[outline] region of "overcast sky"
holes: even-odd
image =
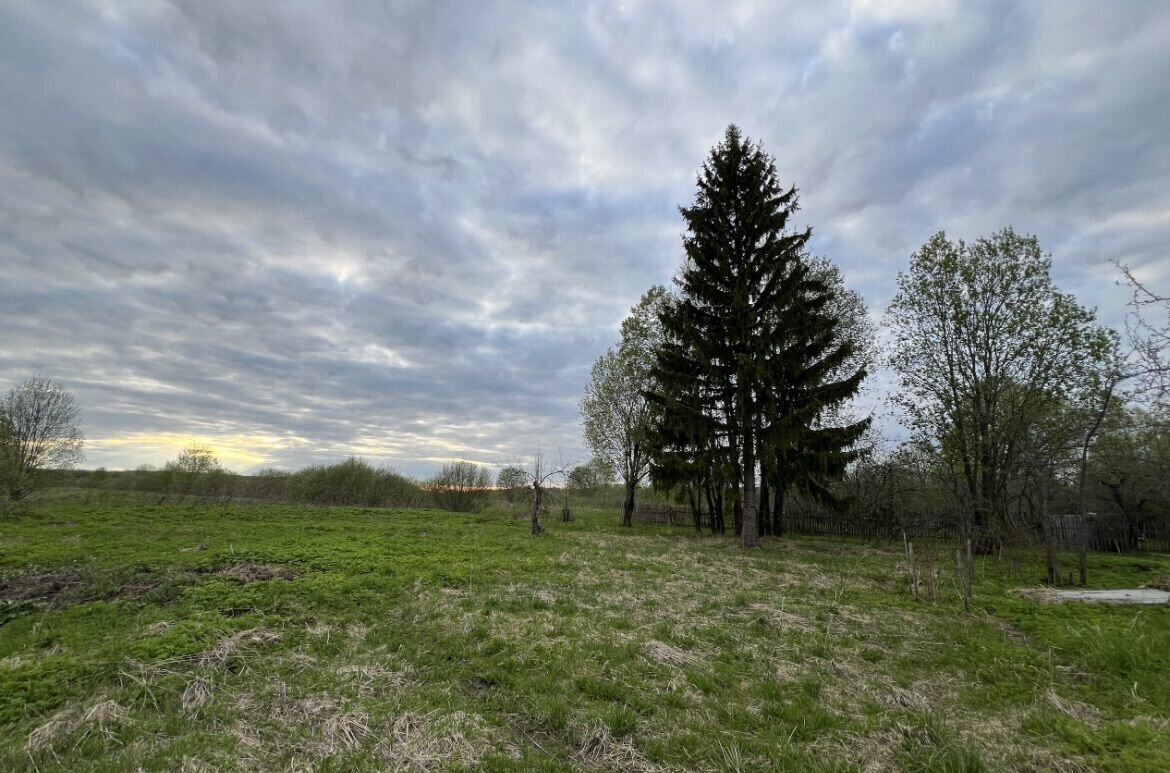
[[[578,3],[400,2],[8,2],[0,3],[0,389],[36,372],[62,381],[82,404],[88,467],[160,464],[191,442],[209,443],[234,470],[335,461],[352,454],[422,475],[453,457],[498,464],[544,449],[584,460],[577,407],[593,361],[616,340],[619,322],[649,285],[668,282],[681,262],[679,205],[693,200],[696,169],[732,121],[775,156],[782,179],[801,189],[800,223],[814,227],[813,251],[836,262],[879,320],[910,254],[938,229],[969,240],[1007,225],[1038,236],[1053,256],[1056,282],[1119,326],[1127,296],[1108,261],[1121,260],[1165,292],[1170,278],[1170,2],[1056,2]]]

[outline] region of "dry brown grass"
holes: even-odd
[[[657,640],[650,640],[643,647],[643,653],[649,660],[674,666],[683,666],[692,665],[699,662],[701,658],[698,654],[677,648],[673,646]]]
[[[290,580],[299,576],[297,572],[283,567],[265,564],[258,564],[246,562],[215,572],[218,576],[241,583],[279,579]]]
[[[324,749],[326,756],[351,751],[360,747],[371,734],[368,715],[364,712],[352,712],[329,717],[325,721],[323,725]]]
[[[76,738],[75,743],[79,743],[92,734],[99,734],[108,739],[113,739],[117,727],[129,722],[129,713],[126,708],[115,701],[101,696],[87,709],[81,712],[71,707],[58,712],[31,732],[26,741],[26,748],[30,753],[42,750],[51,749],[66,738]]]
[[[218,768],[202,761],[186,755],[178,769],[178,773],[215,773]]]
[[[1045,702],[1050,706],[1063,714],[1092,727],[1097,728],[1101,726],[1101,712],[1097,708],[1074,700],[1063,698],[1050,688],[1045,697]]]
[[[379,755],[392,770],[430,771],[449,768],[457,764],[467,767],[475,767],[484,751],[483,744],[474,744],[467,736],[482,728],[482,720],[477,716],[459,712],[448,714],[432,712],[427,714],[408,713],[398,717],[393,721],[379,749]]]
[[[203,707],[212,701],[213,693],[210,685],[206,680],[197,677],[188,682],[181,696],[181,704],[184,711],[191,712]]]
[[[86,729],[96,731],[108,736],[112,735],[112,727],[127,721],[129,715],[127,710],[114,700],[102,698],[93,704],[82,716],[81,725]]]
[[[242,648],[252,645],[270,643],[280,640],[281,635],[277,632],[254,628],[238,632],[218,642],[215,646],[201,653],[198,657],[199,665],[204,668],[216,668],[223,667],[234,654]]]
[[[171,622],[163,620],[165,621],[158,621],[150,625],[146,628],[146,632],[150,635],[155,636],[161,636],[170,630],[171,626]]]
[[[364,697],[376,694],[383,694],[401,690],[414,680],[414,668],[405,663],[397,669],[392,669],[376,664],[349,664],[336,669],[336,673],[345,678],[357,687],[358,694]]]
[[[26,749],[31,752],[53,747],[59,740],[73,733],[79,723],[79,718],[73,709],[65,709],[55,713],[52,717],[33,730],[28,737],[26,743]]]
[[[647,758],[633,743],[626,739],[614,737],[606,726],[600,723],[592,723],[578,730],[578,739],[572,755],[573,762],[584,770],[608,770],[627,771],[631,773],[656,773],[665,769]]]

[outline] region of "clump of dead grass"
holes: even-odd
[[[409,665],[405,665],[400,669],[391,669],[375,664],[353,664],[339,667],[336,673],[350,681],[357,687],[359,695],[367,696],[376,692],[398,691],[412,682],[414,671]]]
[[[104,735],[111,736],[113,727],[128,720],[128,711],[114,700],[102,698],[92,705],[82,718],[81,723],[87,730],[100,732]]]
[[[929,701],[923,696],[916,692],[895,686],[886,691],[882,691],[877,694],[877,701],[888,709],[909,709],[919,711],[928,711],[930,706]]]
[[[52,747],[60,739],[71,734],[77,728],[79,720],[74,710],[66,709],[57,712],[45,722],[40,725],[31,732],[26,741],[26,748],[29,752],[33,752]]]
[[[1100,710],[1093,706],[1059,696],[1053,689],[1049,689],[1045,697],[1045,702],[1050,706],[1061,713],[1085,724],[1095,728],[1100,726],[1101,720]]]
[[[369,716],[364,712],[352,712],[330,717],[326,719],[323,725],[323,734],[326,754],[331,755],[351,751],[360,747],[365,739],[372,735],[369,725]]]
[[[213,773],[217,770],[214,766],[192,757],[185,755],[178,770],[179,773]]]
[[[299,576],[297,572],[284,567],[246,562],[215,572],[219,576],[242,584],[253,582],[277,579],[290,580]]]
[[[399,770],[431,771],[455,766],[476,767],[483,750],[469,739],[468,733],[480,728],[481,722],[478,716],[460,712],[445,715],[436,711],[424,714],[408,713],[396,718],[389,729],[379,751],[390,769]]]
[[[327,622],[317,621],[306,626],[306,630],[309,635],[319,638],[328,638],[333,630],[333,626]]]
[[[650,760],[632,743],[627,739],[615,737],[604,724],[594,723],[585,727],[578,735],[578,741],[572,754],[573,761],[582,768],[593,770],[619,770],[634,773],[654,773],[665,769]]]
[[[206,680],[197,677],[188,682],[181,696],[181,703],[183,710],[189,712],[194,711],[206,705],[212,700],[213,694],[211,686]]]
[[[117,727],[129,721],[129,712],[116,701],[101,696],[87,710],[80,712],[71,708],[61,710],[32,731],[26,741],[26,749],[29,753],[52,748],[59,742],[68,737],[79,736],[78,743],[90,735],[96,733],[108,738],[113,738]]]
[[[281,636],[278,632],[254,628],[240,631],[220,641],[213,647],[199,654],[198,661],[200,666],[207,669],[222,667],[227,664],[228,660],[240,649],[250,645],[271,643],[280,640]]]
[[[692,665],[700,661],[700,657],[696,654],[657,640],[650,640],[643,647],[643,654],[650,660],[678,667]]]

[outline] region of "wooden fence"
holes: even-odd
[[[636,503],[632,520],[638,523],[650,523],[677,526],[694,526],[693,514],[689,507],[652,504],[645,505]],[[703,523],[706,524],[706,513],[703,513]]]
[[[961,538],[957,520],[945,515],[899,519],[867,519],[843,514],[798,512],[785,515],[782,526],[784,532],[812,536],[830,536],[867,539],[901,540],[904,533],[909,539],[933,539],[955,543]],[[1170,524],[1154,522],[1134,523],[1121,516],[1107,515],[1090,515],[1086,520],[1073,513],[1052,517],[1059,549],[1077,549],[1087,535],[1090,550],[1121,553],[1133,551],[1170,553]],[[635,506],[634,522],[689,527],[694,527],[694,517],[689,507],[654,504],[642,505]],[[1043,544],[1043,535],[1038,531],[1023,534],[1025,541]],[[704,511],[702,521],[705,526],[709,519]]]

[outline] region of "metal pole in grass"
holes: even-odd
[[[970,605],[972,594],[973,574],[972,544],[970,538],[966,542],[966,555],[961,547],[956,550],[956,563],[959,586],[965,612],[970,612]]]
[[[909,579],[910,584],[913,595],[916,601],[919,601],[918,578],[914,557],[912,543],[909,542],[905,531],[902,533],[904,541]]]

